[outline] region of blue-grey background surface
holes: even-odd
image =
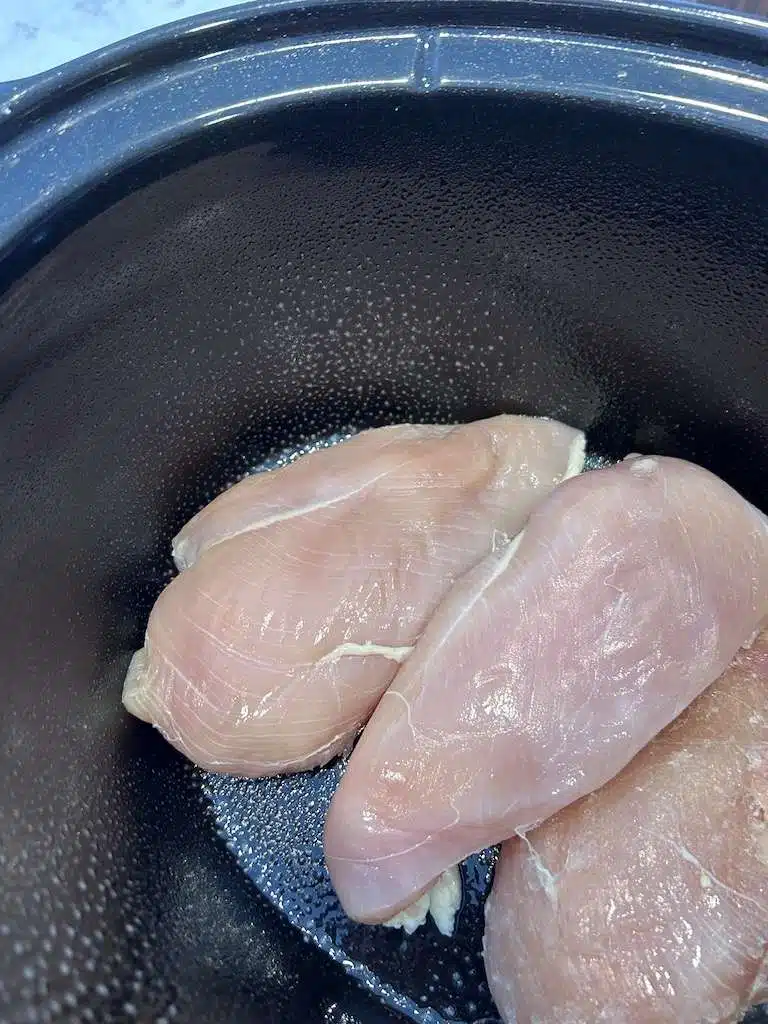
[[[128,36],[177,19],[238,4],[245,0],[0,0],[0,81],[23,77],[43,71]]]

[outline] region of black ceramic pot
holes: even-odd
[[[768,24],[723,12],[664,3],[410,1],[340,2],[254,4],[149,34],[0,94],[0,759],[0,1018],[4,1022],[171,1020],[193,1024],[376,1024],[397,1019],[294,931],[251,885],[216,832],[198,776],[154,733],[121,712],[120,681],[167,570],[168,539],[190,513],[261,453],[309,434],[407,419],[474,418],[515,409],[553,415],[588,430],[593,448],[609,454],[640,450],[682,455],[711,467],[764,509],[768,508]]]

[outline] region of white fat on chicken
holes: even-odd
[[[454,934],[455,919],[461,904],[462,896],[462,887],[458,865],[443,871],[433,886],[419,897],[415,902],[383,923],[386,927],[401,928],[410,936],[426,922],[427,916],[431,916],[439,932],[448,938]]]
[[[368,657],[374,655],[386,658],[401,665],[413,650],[415,645],[392,646],[379,644],[374,642],[367,641],[363,643],[343,643],[339,645],[319,660],[318,664],[334,663],[344,657]]]

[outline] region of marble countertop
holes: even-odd
[[[76,57],[136,33],[185,17],[238,4],[246,0],[128,0],[0,0],[0,82],[24,77],[49,69]]]

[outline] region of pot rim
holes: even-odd
[[[455,92],[542,96],[652,112],[768,142],[768,20],[678,0],[263,0],[187,18],[140,34],[27,80],[10,84],[0,101],[0,293],[4,288],[17,246],[24,240],[37,250],[51,246],[51,232],[43,226],[67,203],[131,165],[217,123],[246,121],[268,106],[297,104],[332,94],[348,98],[380,93],[396,95]]]
[[[252,33],[251,39],[288,38],[305,34],[310,20],[315,19],[315,31],[347,21],[349,13],[387,13],[393,22],[434,20],[434,13],[454,15],[462,25],[472,21],[483,27],[539,26],[545,21],[578,30],[597,16],[610,23],[611,33],[628,38],[627,29],[637,38],[637,26],[644,21],[643,39],[651,43],[661,33],[676,33],[678,42],[690,45],[698,40],[703,49],[717,54],[730,49],[732,57],[752,59],[768,68],[768,19],[693,0],[254,0],[244,3],[194,15],[143,31],[30,77],[0,83],[0,118],[31,112],[55,93],[63,97],[83,88],[95,88],[110,81],[119,68],[167,60],[169,47],[175,49],[177,58],[203,49],[206,40],[226,34],[231,38],[233,29],[242,38]]]

